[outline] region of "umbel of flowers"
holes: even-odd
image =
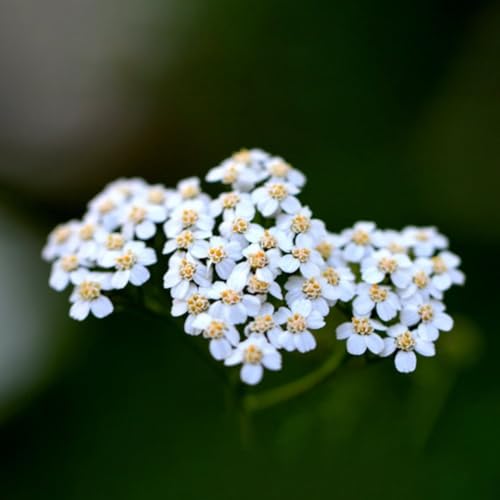
[[[433,227],[408,227],[400,231],[378,229],[373,222],[359,222],[337,234],[329,232],[326,227],[298,197],[305,183],[305,176],[282,159],[257,149],[239,151],[208,172],[206,182],[222,184],[224,191],[214,199],[202,191],[199,178],[184,179],[174,189],[148,184],[142,179],[116,180],[88,203],[88,210],[81,220],[74,220],[54,228],[43,251],[43,257],[52,263],[49,285],[58,292],[70,288],[70,317],[82,321],[90,315],[101,318],[113,313],[114,305],[112,299],[151,280],[151,266],[161,270],[163,281],[152,283],[169,303],[172,317],[184,317],[184,333],[205,339],[212,357],[228,366],[241,365],[241,380],[248,384],[258,384],[265,370],[281,370],[283,352],[297,351],[304,354],[316,348],[315,331],[325,326],[327,317],[348,314],[347,320],[330,333],[345,342],[348,354],[393,357],[398,372],[412,372],[416,368],[417,356],[435,356],[435,344],[441,333],[452,330],[453,320],[446,312],[443,295],[454,285],[464,283],[464,275],[458,268],[461,259],[447,250],[448,240]]]

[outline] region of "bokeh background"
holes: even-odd
[[[305,498],[499,498],[498,473],[500,402],[498,301],[500,234],[499,174],[500,138],[500,3],[486,0],[335,1],[123,0],[0,0],[0,499],[105,500]],[[47,232],[58,222],[81,215],[86,200],[117,176],[136,175],[171,185],[184,176],[200,174],[242,146],[258,146],[282,156],[309,175],[304,198],[334,231],[361,219],[375,220],[380,226],[399,228],[407,224],[435,224],[451,238],[452,249],[462,256],[468,286],[449,293],[449,309],[458,322],[455,331],[439,341],[440,356],[421,361],[415,376],[398,376],[390,362],[369,366],[358,365],[294,401],[242,418],[227,401],[221,381],[188,348],[178,333],[161,322],[126,314],[78,325],[68,319],[66,298],[47,289],[48,267],[38,257]],[[310,369],[324,354],[321,348],[299,364],[289,355],[292,372]]]

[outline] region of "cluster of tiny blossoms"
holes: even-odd
[[[447,250],[447,239],[432,228],[409,227],[400,232],[379,230],[372,222],[360,222],[338,234],[329,233],[323,222],[313,217],[310,208],[301,204],[298,196],[305,183],[305,176],[283,160],[257,149],[242,150],[209,171],[206,180],[223,184],[227,190],[214,199],[202,192],[199,178],[184,179],[173,189],[148,184],[141,179],[117,180],[90,201],[84,219],[71,221],[54,229],[43,251],[43,257],[53,263],[49,283],[57,292],[72,286],[70,316],[81,321],[91,314],[101,319],[114,311],[109,292],[144,285],[151,277],[148,267],[158,263],[164,270],[163,287],[171,298],[171,316],[184,318],[185,333],[206,338],[211,356],[227,365],[241,365],[241,379],[248,384],[258,384],[265,370],[281,370],[283,351],[307,352],[316,348],[315,330],[323,328],[332,308],[352,319],[336,328],[337,339],[346,341],[346,350],[353,355],[394,356],[395,366],[399,372],[412,372],[416,366],[416,354],[433,357],[440,332],[452,330],[453,321],[445,311],[443,295],[452,285],[464,283],[464,275],[458,270],[459,258]]]

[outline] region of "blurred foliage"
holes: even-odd
[[[18,119],[17,128],[0,119],[1,256],[6,270],[1,282],[0,375],[2,382],[15,381],[1,402],[0,498],[10,500],[41,498],[59,499],[256,498],[495,498],[499,496],[496,450],[500,445],[497,352],[500,347],[496,317],[498,272],[490,260],[500,252],[497,155],[500,126],[500,98],[498,94],[500,6],[493,2],[396,1],[304,2],[147,1],[119,16],[123,4],[111,1],[102,15],[99,2],[88,3],[85,23],[70,6],[55,1],[43,7],[16,8],[21,20],[42,12],[36,35],[48,31],[61,76],[81,67],[75,88],[67,78],[58,88],[51,76],[50,100],[30,111],[43,127],[59,123],[57,111],[70,106],[76,126],[51,143],[26,133],[15,136],[26,110],[9,102],[9,112]],[[304,198],[334,231],[364,217],[384,226],[399,228],[407,223],[436,224],[451,237],[452,249],[462,256],[469,283],[450,294],[449,311],[458,320],[455,330],[438,341],[439,357],[420,360],[415,376],[398,376],[389,362],[370,365],[352,359],[342,372],[295,400],[249,415],[243,414],[209,366],[199,362],[181,335],[162,322],[129,314],[77,325],[65,316],[65,299],[46,288],[47,267],[38,260],[44,231],[62,219],[78,216],[92,194],[117,175],[139,175],[173,185],[182,176],[199,174],[242,146],[259,146],[282,155],[309,176]],[[3,89],[19,87],[19,103],[29,87],[30,66],[22,53],[0,51]],[[299,360],[291,355],[286,371],[266,378],[265,388],[285,382],[315,367],[336,342],[322,331],[321,349]],[[27,23],[20,32],[29,48],[34,45]],[[25,69],[24,80],[16,81],[10,69]],[[76,35],[65,45],[72,26],[79,27],[80,43]],[[90,28],[93,19],[100,19],[98,36]],[[91,63],[104,52],[104,68]],[[107,45],[108,28],[114,42]],[[38,55],[33,66],[40,72]]]

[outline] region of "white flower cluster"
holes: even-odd
[[[463,284],[464,276],[457,268],[460,259],[446,250],[447,240],[433,228],[406,228],[401,232],[377,230],[373,223],[361,222],[339,234],[332,234],[297,197],[305,183],[305,176],[283,160],[256,149],[241,151],[209,171],[206,181],[225,184],[228,190],[214,199],[201,191],[199,178],[184,179],[172,190],[137,179],[115,181],[92,200],[82,221],[73,221],[58,227],[50,234],[43,253],[45,259],[53,262],[49,285],[60,292],[72,284],[70,316],[81,321],[91,313],[99,318],[109,315],[114,309],[108,293],[128,286],[140,286],[150,279],[149,267],[157,262],[157,251],[165,255],[163,286],[171,296],[171,316],[185,316],[184,329],[187,334],[200,336],[208,340],[210,355],[228,365],[241,364],[241,379],[248,384],[257,384],[262,378],[264,369],[281,370],[281,351],[307,352],[317,347],[313,331],[323,328],[331,309],[348,310],[352,320],[337,327],[337,339],[347,339],[347,351],[356,356],[368,351],[380,356],[395,355],[396,368],[403,372],[413,371],[416,364],[415,352],[431,357],[440,331],[450,331],[453,321],[444,311],[443,293],[454,284]]]

